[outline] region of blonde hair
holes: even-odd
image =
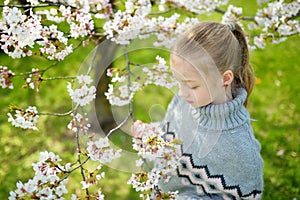
[[[183,34],[183,37],[179,37],[173,48],[173,51],[181,55],[188,55],[196,58],[200,56],[201,52],[195,48],[191,48],[191,43],[197,43],[197,45],[204,49],[212,59],[221,74],[222,74],[227,70],[232,70],[234,75],[234,79],[231,85],[233,95],[236,95],[237,89],[242,87],[246,89],[247,93],[247,97],[244,105],[246,106],[254,85],[254,75],[253,70],[249,62],[249,53],[247,43],[244,32],[238,24],[234,23],[227,25],[214,22],[201,22],[194,26]]]

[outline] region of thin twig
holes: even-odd
[[[90,158],[91,157],[87,157],[83,162],[80,163],[82,164],[80,164],[71,170],[69,171],[64,172],[68,174],[67,175],[58,181],[58,184],[69,177],[71,173],[79,168],[85,164]],[[76,163],[79,161],[74,162]]]
[[[38,115],[45,115],[56,116],[60,116],[58,117],[63,116],[67,116],[71,114],[72,112],[73,114],[73,110],[70,111],[65,113],[48,113],[46,112],[38,113]]]
[[[79,164],[79,169],[80,167],[81,174],[83,181],[86,181],[86,178],[85,178],[83,165],[81,161],[81,149],[79,141],[79,130],[77,127],[76,133],[76,137],[77,153],[77,160]],[[89,198],[89,191],[87,187],[86,189],[86,193],[88,200]]]
[[[131,80],[130,75],[131,77],[130,64],[129,56],[128,54],[127,47],[124,45],[125,56],[126,60],[127,81],[128,81],[127,84],[127,88],[129,92],[129,98],[131,95]],[[134,122],[133,104],[133,100],[131,97],[129,104],[129,112],[131,116],[132,122]]]
[[[145,65],[137,63],[132,63],[134,62],[129,61],[129,64],[134,66],[141,67],[147,67]]]
[[[123,121],[117,126],[109,131],[109,133],[105,136],[108,137],[112,134],[110,133],[112,133],[117,130],[125,124],[128,120],[131,115],[131,113],[129,113]]]
[[[62,79],[75,79],[78,77],[74,76],[60,76],[56,77],[52,77],[46,78],[41,79],[44,81],[48,81]]]
[[[8,7],[13,8],[11,7],[22,8],[26,9],[29,8],[39,8],[46,7],[55,6],[59,6],[63,5],[66,6],[65,4],[53,3],[49,4],[51,3],[47,4],[41,4],[33,6],[29,4],[25,5],[5,5],[1,4],[0,7]]]
[[[91,71],[93,67],[94,62],[98,51],[98,49],[100,45],[97,45],[96,50],[95,50],[93,55],[92,60],[88,69],[87,74],[88,75],[90,75]]]

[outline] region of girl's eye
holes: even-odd
[[[200,86],[192,86],[194,87],[189,87],[192,89],[196,89]]]

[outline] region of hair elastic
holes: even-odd
[[[235,24],[232,22],[228,22],[227,24],[232,32],[233,31],[235,30]]]

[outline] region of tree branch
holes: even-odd
[[[21,8],[27,9],[30,8],[39,8],[46,7],[55,6],[59,6],[63,5],[66,6],[70,6],[65,4],[59,3],[50,3],[46,4],[41,4],[34,6],[28,4],[26,5],[2,5],[4,4],[0,5],[0,7],[7,7],[14,8],[12,7]],[[74,8],[73,6],[72,8]]]

